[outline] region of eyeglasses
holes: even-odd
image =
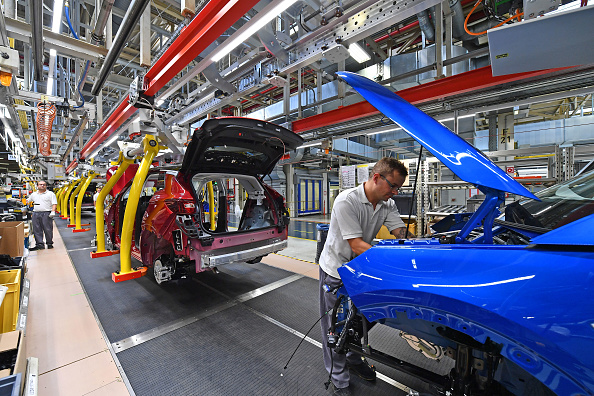
[[[387,180],[387,179],[384,175],[380,174],[379,174],[382,179],[387,183],[392,191],[398,192],[398,191],[400,187],[394,184]]]

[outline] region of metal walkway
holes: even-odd
[[[72,233],[64,220],[56,219],[56,223],[91,305],[131,394],[142,395],[322,395],[328,393],[323,387],[327,379],[322,360],[320,330],[317,324],[298,351],[286,371],[282,368],[303,336],[318,318],[317,280],[263,264],[239,264],[220,267],[220,274],[202,273],[193,278],[159,286],[150,276],[117,284],[112,282],[111,273],[119,269],[119,256],[90,259],[90,242],[95,230],[85,233]],[[376,383],[368,383],[357,378],[351,380],[352,395],[403,395],[408,389],[399,382],[408,384],[417,390],[423,390],[423,383],[382,365],[377,365],[379,375]],[[448,371],[451,366],[422,358],[399,337],[396,330],[383,326],[375,326],[369,338],[375,348],[393,353],[406,360],[421,362],[434,371]],[[93,217],[87,214],[87,222],[95,223]]]

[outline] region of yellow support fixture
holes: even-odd
[[[63,212],[63,202],[64,196],[69,187],[72,183],[73,182],[70,182],[62,187],[57,197],[58,203],[58,211],[62,216]]]
[[[160,146],[155,136],[150,135],[146,135],[142,141],[144,155],[141,163],[133,180],[130,190],[125,210],[121,234],[120,253],[120,271],[112,273],[112,280],[115,282],[138,278],[146,274],[147,267],[142,267],[139,269],[132,270],[131,261],[132,235],[133,237],[134,222],[142,189],[148,172],[153,160],[161,149],[167,149],[163,146]]]
[[[75,220],[76,222],[75,215],[75,200],[76,198],[83,186],[85,181],[86,181],[86,177],[82,177],[80,180],[80,184],[75,188],[70,197],[69,201],[70,207],[69,212],[70,224],[67,225],[67,227],[71,228],[75,227]]]
[[[57,210],[56,210],[59,214],[60,210],[60,207],[59,202],[61,194],[63,191],[63,186],[59,188],[55,191],[56,198],[58,202],[57,206]]]
[[[62,219],[69,219],[68,205],[70,194],[71,196],[72,191],[79,182],[81,182],[81,178],[77,180],[73,181],[69,186],[62,201]]]
[[[101,190],[96,202],[96,229],[97,235],[96,237],[97,247],[96,251],[90,253],[91,258],[94,258],[108,256],[119,252],[119,250],[109,251],[105,250],[105,233],[104,210],[104,200],[111,191],[113,187],[121,177],[129,166],[134,162],[134,158],[125,158],[120,151],[120,157],[118,162],[121,162],[116,172]]]
[[[209,204],[210,226],[210,230],[213,231],[216,229],[215,209],[214,206],[215,201],[214,200],[214,193],[213,184],[210,180],[207,184],[209,200]]]
[[[111,166],[115,166],[121,164],[125,157],[122,151],[120,151],[119,154],[118,159],[115,161],[111,161],[110,164]]]
[[[88,187],[92,181],[97,175],[94,171],[89,171],[89,174],[82,187],[78,195],[77,201],[76,212],[76,216],[75,228],[72,232],[81,232],[90,231],[90,228],[86,229],[83,229],[81,224],[82,202],[84,198],[84,195]],[[90,225],[90,223],[84,225],[86,226]]]

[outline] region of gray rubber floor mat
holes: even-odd
[[[301,278],[243,303],[227,308],[187,325],[120,352],[116,355],[136,395],[319,395],[330,394],[323,388],[327,378],[323,365],[321,348],[306,341],[300,347],[287,370],[282,369],[300,340],[296,335],[271,322],[277,321],[304,334],[319,317],[317,281],[309,278]],[[219,274],[209,272],[196,275],[193,279],[173,282],[160,286],[149,276],[116,284],[111,279],[111,273],[119,269],[119,256],[91,259],[89,246],[94,234],[94,221],[91,221],[92,232],[72,233],[65,220],[56,219],[56,223],[85,290],[111,344],[189,316],[202,314],[241,295],[293,275],[289,272],[262,264],[234,264],[221,267]],[[351,388],[353,395],[400,395],[404,393],[388,383],[378,380],[374,384],[352,377]],[[374,330],[378,335],[379,345],[393,345],[394,333]],[[310,337],[319,342],[323,339],[318,324],[310,332]],[[389,368],[381,367],[380,371],[402,379],[411,380]],[[415,351],[409,348],[406,352],[414,355]],[[139,261],[133,260],[133,265],[139,265]]]

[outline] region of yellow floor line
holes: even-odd
[[[317,263],[306,260],[293,257],[277,253],[274,253],[274,254],[285,257],[300,261],[317,265],[320,265]]]
[[[310,239],[297,237],[291,236],[288,237],[291,238],[292,238],[305,240],[317,242],[316,240],[312,240]]]

